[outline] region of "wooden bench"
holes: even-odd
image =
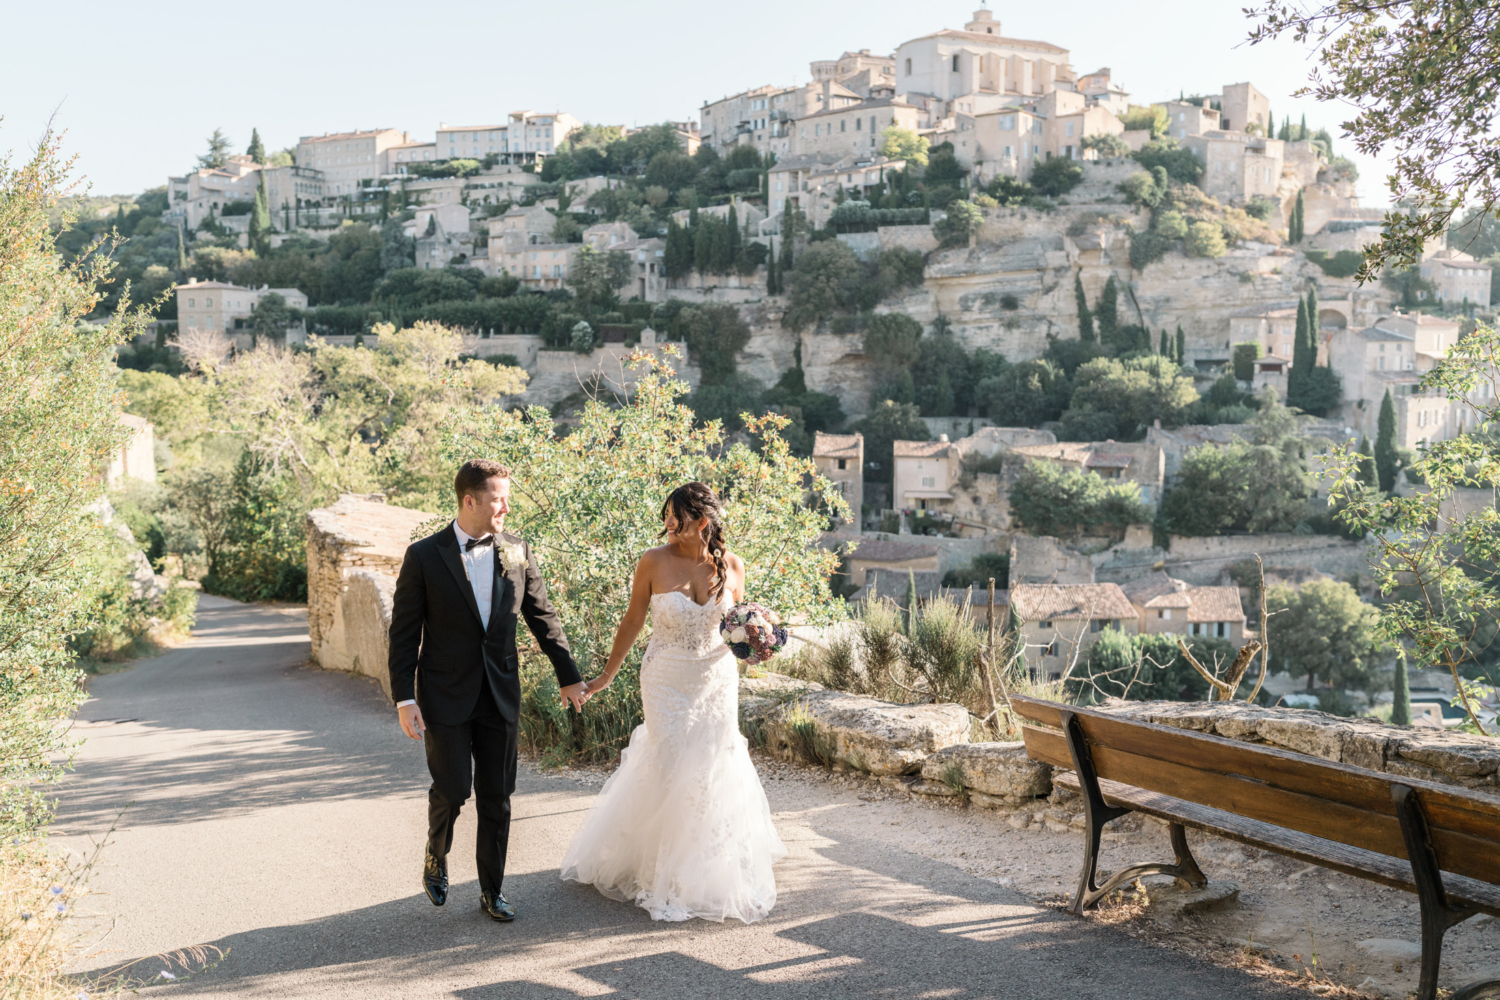
[[[1420,903],[1422,951],[1418,1000],[1435,1000],[1444,932],[1479,912],[1500,916],[1500,800],[1458,788],[1376,772],[1269,747],[1123,718],[1094,710],[1013,695],[1011,705],[1021,718],[1028,757],[1074,772],[1053,780],[1082,794],[1087,824],[1083,866],[1070,911],[1080,915],[1116,888],[1146,874],[1168,874],[1199,888],[1207,881],[1188,848],[1186,827],[1417,894]],[[1138,864],[1113,873],[1097,885],[1097,862],[1103,825],[1131,811],[1153,816],[1168,822],[1175,862]],[[1449,1000],[1500,997],[1500,979],[1468,985]]]

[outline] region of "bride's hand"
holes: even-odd
[[[589,697],[596,695],[607,689],[612,681],[612,678],[601,675],[585,682],[587,693]]]

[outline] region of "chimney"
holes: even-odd
[[[949,436],[945,433],[939,435],[939,442],[945,444],[949,443]]]

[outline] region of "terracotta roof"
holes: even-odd
[[[1188,621],[1193,622],[1243,621],[1245,617],[1238,588],[1233,586],[1203,586],[1189,589],[1184,594],[1189,600]]]
[[[815,433],[813,457],[856,459],[861,458],[863,447],[862,434],[836,435],[819,431]]]
[[[1186,588],[1185,584],[1168,576],[1165,572],[1158,570],[1149,576],[1121,584],[1122,591],[1132,603],[1144,605],[1148,601],[1166,594],[1176,593]]]
[[[937,555],[937,550],[934,546],[884,539],[861,540],[853,552],[848,555],[850,559],[867,561],[892,562],[929,558]]]
[[[1368,341],[1374,342],[1379,341],[1389,341],[1412,342],[1415,338],[1409,335],[1375,326],[1371,326],[1360,331],[1361,335]]]
[[[1084,443],[1065,442],[1056,444],[1019,446],[1011,449],[1012,453],[1023,457],[1055,460],[1082,464],[1088,459],[1093,450],[1091,445]]]
[[[1131,456],[1122,454],[1095,452],[1089,456],[1085,463],[1087,468],[1125,468],[1129,466],[1132,460]]]
[[[1010,595],[1011,601],[1023,621],[1044,621],[1060,619],[1123,619],[1136,617],[1136,611],[1119,586],[1113,583],[1080,585],[1051,584],[1043,585],[1020,585],[1012,589]]]
[[[914,578],[919,599],[928,599],[941,592],[941,575],[938,571],[922,570],[913,571],[886,569],[872,569],[868,572],[866,586],[852,596],[850,600],[864,600],[882,598],[894,600],[899,604],[905,604],[909,583]]]
[[[930,458],[947,457],[951,443],[946,441],[935,441],[923,442],[898,440],[893,443],[894,458]]]

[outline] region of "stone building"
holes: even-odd
[[[863,586],[867,581],[868,574],[875,570],[884,570],[904,574],[909,571],[938,573],[940,569],[939,555],[935,546],[913,542],[877,538],[861,540],[855,549],[846,558],[850,583],[856,586]]]
[[[815,435],[812,457],[820,475],[833,482],[850,508],[852,524],[858,529],[861,519],[863,504],[864,439],[861,433],[835,435],[819,431]]]
[[[1444,306],[1457,307],[1468,304],[1480,309],[1488,309],[1490,305],[1491,279],[1492,270],[1489,264],[1478,261],[1468,254],[1458,250],[1441,250],[1424,259],[1420,266],[1420,276],[1434,285],[1433,298]]]
[[[416,531],[438,515],[387,505],[380,497],[343,494],[333,505],[308,512],[307,527],[308,619],[312,659],[326,669],[352,671],[376,679],[389,698],[390,692],[387,662],[389,648],[388,633],[396,578],[404,555]]]
[[[1020,630],[1024,643],[1024,657],[1030,669],[1046,680],[1059,679],[1076,656],[1081,660],[1107,627],[1129,634],[1137,633],[1138,619],[1135,609],[1117,584],[1098,584],[1023,584],[1012,587],[1009,592],[1010,605],[1021,624]]]
[[[960,467],[958,451],[944,433],[936,442],[894,441],[893,500],[896,510],[946,510],[955,500],[950,488],[957,480]]]
[[[255,307],[266,294],[279,294],[290,308],[304,310],[308,308],[308,297],[297,288],[251,288],[224,282],[192,280],[176,286],[179,329],[204,329],[217,330],[231,337],[239,348],[249,348],[252,338],[246,323]],[[288,331],[288,342],[300,342],[304,327],[300,324]]]
[[[1068,442],[1046,445],[1019,446],[1011,449],[1011,453],[1026,461],[1046,460],[1066,470],[1087,470],[1108,480],[1134,482],[1140,489],[1141,502],[1153,506],[1161,500],[1165,467],[1162,447],[1153,444],[1106,441],[1087,443]]]
[[[1193,586],[1157,570],[1146,577],[1121,585],[1122,591],[1135,609],[1137,616],[1137,631],[1142,634],[1166,633],[1188,637],[1198,636],[1224,638],[1238,648],[1247,640],[1246,621],[1238,588],[1233,586]]]
[[[1004,37],[992,10],[979,9],[961,31],[944,29],[903,43],[895,53],[896,92],[919,94],[950,104],[963,98],[973,98],[969,109],[951,109],[980,113],[1008,103],[1006,99],[1040,97],[1060,88],[1076,90],[1076,76],[1069,62],[1068,50],[1047,42]]]
[[[1397,414],[1397,447],[1414,448],[1421,442],[1446,440],[1473,426],[1474,414],[1466,401],[1450,401],[1441,389],[1421,387],[1422,377],[1443,359],[1458,340],[1458,322],[1446,318],[1419,313],[1384,315],[1369,327],[1337,331],[1330,341],[1330,364],[1341,376],[1344,401],[1338,416],[1359,436],[1375,441],[1378,431],[1378,417],[1384,396],[1389,392]],[[1488,390],[1482,385],[1475,389],[1474,402],[1489,402],[1480,394]]]
[[[837,60],[814,61],[810,65],[811,77],[815,83],[832,82],[845,87],[864,98],[873,97],[872,91],[895,87],[895,58],[891,55],[873,55],[869,49],[862,49],[856,52],[845,51]]]
[[[335,200],[356,194],[362,186],[367,186],[389,171],[387,149],[410,144],[410,133],[391,128],[301,137],[296,148],[295,161],[298,166],[319,170],[323,178],[323,195],[325,200]]]

